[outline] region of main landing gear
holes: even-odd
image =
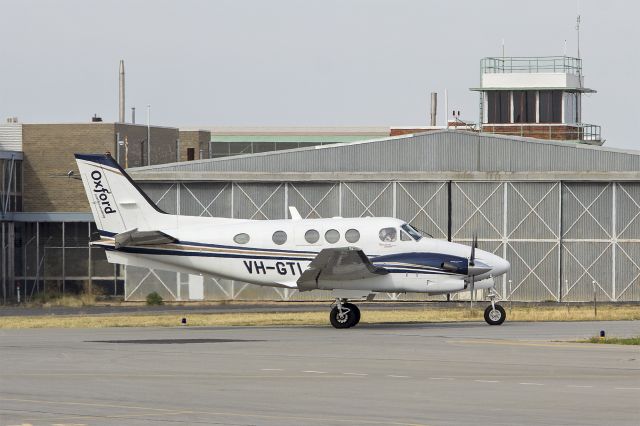
[[[330,321],[333,327],[339,329],[350,328],[358,324],[360,320],[360,310],[356,305],[349,303],[344,299],[337,298],[334,306],[330,313]]]
[[[501,305],[495,303],[495,300],[498,295],[494,288],[491,288],[489,292],[489,297],[491,301],[491,305],[486,308],[484,314],[484,318],[486,322],[490,325],[501,325],[505,321],[506,317],[506,313],[504,309]]]

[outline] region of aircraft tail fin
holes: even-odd
[[[75,154],[76,160],[80,174],[97,227],[102,233],[117,234],[136,228],[142,230],[157,229],[158,224],[162,222],[161,215],[167,214],[158,208],[109,154]]]

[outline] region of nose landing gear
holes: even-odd
[[[489,306],[485,309],[484,316],[485,321],[490,325],[501,325],[505,321],[506,317],[506,313],[504,309],[501,305],[495,303],[495,300],[498,295],[494,288],[492,287],[489,292],[489,297],[491,301],[491,306]]]
[[[330,313],[330,321],[333,327],[339,329],[350,328],[358,324],[360,320],[360,309],[355,305],[347,302],[346,299],[341,299],[337,298],[334,306]]]

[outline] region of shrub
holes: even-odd
[[[152,306],[163,305],[164,303],[163,299],[158,293],[154,291],[154,292],[148,294],[146,298],[146,304]]]

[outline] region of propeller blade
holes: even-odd
[[[469,263],[470,266],[474,266],[475,264],[475,251],[477,247],[478,244],[477,239],[477,234],[474,233],[471,250],[471,253]]]
[[[478,245],[477,233],[474,233],[473,238],[470,257],[469,262],[470,272],[469,270],[470,276],[470,307],[472,310],[473,306],[475,289],[475,273],[471,273],[475,266],[475,252]]]

